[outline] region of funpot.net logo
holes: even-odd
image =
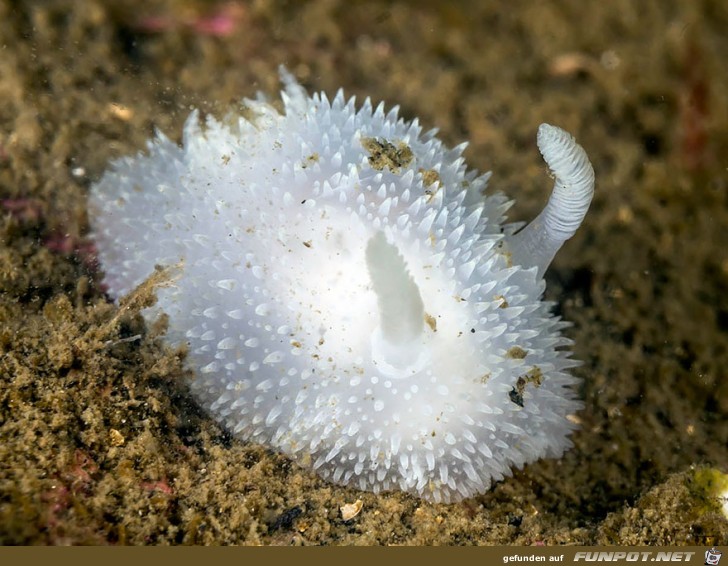
[[[580,551],[575,553],[574,562],[689,562],[696,552],[692,551]],[[716,566],[717,562],[710,565]]]

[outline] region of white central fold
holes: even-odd
[[[417,285],[408,271],[406,262],[395,245],[388,243],[383,232],[379,231],[368,241],[366,249],[366,261],[373,289],[377,297],[380,320],[379,331],[374,339],[375,357],[383,357],[380,361],[399,369],[409,369],[420,358],[424,325],[424,305]]]

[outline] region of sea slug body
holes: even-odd
[[[203,127],[195,111],[186,122],[181,146],[160,134],[148,144],[147,153],[117,161],[92,188],[89,201],[92,229],[110,295],[116,300],[147,278],[157,265],[180,265],[176,279],[158,291],[158,303],[144,314],[152,321],[161,311],[169,315],[168,341],[188,344],[188,361],[197,373],[191,389],[201,405],[237,436],[282,451],[330,481],[372,491],[401,490],[434,502],[452,502],[486,491],[492,483],[540,457],[559,457],[570,445],[571,415],[581,408],[569,369],[577,365],[564,348],[572,343],[560,333],[566,324],[550,313],[551,304],[541,300],[545,285],[542,275],[561,244],[572,235],[584,217],[593,193],[594,173],[582,148],[561,129],[542,124],[537,143],[555,178],[555,189],[543,213],[520,232],[504,216],[511,203],[500,193],[484,195],[489,176],[466,170],[462,154],[465,144],[449,150],[430,132],[367,100],[360,109],[340,91],[331,102],[323,93],[310,96],[282,69],[284,111],[280,113],[261,97],[247,103],[246,117],[207,118]]]

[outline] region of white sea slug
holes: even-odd
[[[191,389],[200,403],[238,437],[278,449],[330,481],[372,491],[401,490],[435,502],[452,502],[477,494],[524,464],[545,456],[558,457],[569,447],[574,426],[568,417],[581,408],[569,369],[577,364],[563,348],[571,342],[560,333],[566,324],[550,313],[551,304],[542,301],[544,272],[559,247],[580,225],[593,195],[594,173],[583,149],[565,132],[548,124],[540,126],[537,143],[557,182],[548,205],[537,219],[521,231],[503,219],[511,203],[501,194],[483,195],[489,176],[466,170],[462,154],[465,144],[450,150],[415,121],[406,122],[367,99],[359,110],[340,91],[331,102],[323,93],[311,97],[283,70],[283,114],[262,98],[246,102],[246,116],[200,122],[196,111],[186,121],[181,147],[159,133],[143,155],[119,160],[90,191],[90,219],[109,294],[118,299],[148,277],[156,265],[181,265],[172,285],[158,289],[158,304],[146,314],[152,320],[161,311],[169,316],[168,341],[188,344],[189,362],[198,372]]]

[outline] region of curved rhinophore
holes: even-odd
[[[548,124],[540,124],[537,138],[538,146],[555,179],[554,189],[545,208],[531,223],[507,240],[514,262],[525,267],[532,266],[537,267],[538,275],[542,276],[565,241],[572,237],[583,221],[593,197],[595,176],[593,169],[586,153],[570,134],[559,128]]]

